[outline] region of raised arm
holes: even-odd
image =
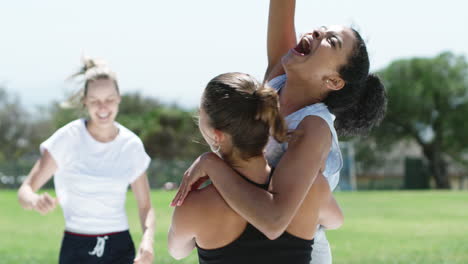
[[[292,48],[297,44],[294,21],[295,5],[295,0],[270,0],[269,15],[268,21],[267,44],[268,67],[265,76],[265,80],[267,81],[283,73],[281,65],[281,58]]]
[[[275,169],[269,191],[262,190],[248,183],[238,176],[236,172],[214,154],[203,156],[201,163],[201,176],[208,175],[221,195],[231,208],[271,239],[275,239],[285,231],[303,201],[326,159],[331,145],[331,137],[329,128],[325,121],[319,117],[309,116],[304,119],[298,127],[296,135],[289,143],[288,149]],[[183,190],[189,190],[190,183],[182,183],[180,193],[176,196],[174,204],[180,204],[186,195]]]
[[[46,182],[50,179],[57,169],[56,163],[50,154],[46,149],[40,159],[36,162],[28,176],[22,184],[18,191],[18,197],[20,205],[25,209],[31,210],[35,210],[42,214],[46,214],[51,211],[55,208],[57,203],[57,199],[51,197],[49,194],[45,193],[40,195],[36,193]]]

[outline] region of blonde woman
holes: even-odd
[[[40,145],[41,156],[18,191],[19,201],[23,208],[37,211],[44,215],[55,209],[59,203],[62,208],[65,220],[65,229],[60,252],[59,263],[153,263],[153,243],[155,215],[150,200],[150,191],[146,173],[150,160],[140,139],[135,134],[115,121],[121,100],[120,93],[116,76],[103,61],[85,58],[83,68],[73,77],[84,76],[84,84],[81,101],[90,117],[76,120],[59,129],[48,139]],[[130,234],[125,208],[126,194],[129,184],[137,200],[143,236],[135,259],[135,248]],[[46,193],[40,194],[36,193],[53,175],[57,199]]]

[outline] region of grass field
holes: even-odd
[[[468,263],[468,192],[447,192],[430,191],[426,192],[369,192],[335,193],[345,213],[345,224],[341,229],[326,232],[332,247],[334,263],[419,263],[423,264],[434,263]],[[18,203],[15,191],[0,191],[0,263],[19,263],[23,264],[36,263],[57,263],[59,247],[64,226],[63,218],[59,209],[46,216],[42,216],[37,213],[21,209]],[[152,196],[153,205],[157,212],[157,232],[155,241],[156,255],[156,263],[198,263],[194,251],[189,258],[179,261],[172,259],[167,252],[166,237],[172,210],[168,205],[175,192],[153,191]],[[131,230],[136,246],[138,246],[141,234],[134,195],[128,194],[127,209]]]

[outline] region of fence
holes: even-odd
[[[149,181],[151,188],[162,188],[166,182],[179,182],[187,168],[192,164],[192,161],[174,160],[153,160],[150,164],[147,172]],[[0,188],[7,188],[14,189],[18,188],[27,176],[34,164],[35,160],[23,160],[16,162],[4,163],[0,164]],[[49,180],[43,188],[53,188],[53,180]]]
[[[410,188],[415,186],[417,178],[423,179],[425,184],[420,187],[426,188],[435,185],[426,173],[421,170],[425,169],[419,159],[409,159],[403,156],[393,159],[387,160],[384,166],[380,167],[377,171],[362,171],[356,163],[354,159],[354,149],[352,143],[342,142],[340,144],[343,156],[343,167],[340,174],[340,181],[337,190],[345,191],[360,190],[392,190]],[[186,169],[192,164],[193,160],[153,160],[148,169],[148,177],[151,188],[163,188],[167,182],[179,183]],[[15,189],[20,186],[33,166],[37,156],[32,158],[19,160],[14,162],[4,163],[0,163],[0,188],[8,188]],[[468,189],[468,177],[466,173],[459,173],[450,177],[453,189]],[[53,181],[49,181],[43,188],[53,188]]]

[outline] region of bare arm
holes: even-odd
[[[329,152],[331,143],[330,131],[325,121],[319,117],[309,116],[302,121],[298,128],[303,134],[289,142],[289,146],[273,174],[270,192],[257,188],[238,177],[237,173],[215,155],[207,155],[203,167],[204,172],[209,175],[211,180],[229,206],[268,237],[273,240],[282,234],[290,223],[303,201],[320,170]]]
[[[339,206],[337,202],[331,193],[330,193],[329,197],[327,200],[326,204],[321,208],[319,216],[319,224],[323,226],[327,229],[337,229],[343,225],[344,221],[344,217],[340,207]]]
[[[18,191],[18,199],[21,206],[25,209],[31,210],[35,210],[43,214],[47,213],[54,209],[57,203],[57,200],[53,198],[47,193],[39,195],[40,194],[35,193],[50,179],[57,169],[57,166],[55,161],[46,149],[40,159],[36,162],[28,176],[22,184]]]
[[[171,256],[178,260],[187,257],[196,246],[195,238],[196,234],[195,226],[198,224],[199,206],[201,202],[197,200],[198,191],[192,191],[186,201],[182,206],[175,207],[170,228],[168,234],[168,249]]]
[[[294,21],[295,5],[295,0],[270,0],[269,15],[268,21],[267,44],[268,66],[265,76],[265,82],[283,73],[281,62],[281,58],[292,48],[297,44]]]
[[[132,183],[131,187],[137,201],[139,212],[140,221],[142,228],[143,234],[142,238],[135,262],[138,263],[152,263],[154,257],[153,244],[154,239],[155,219],[155,214],[154,209],[151,205],[150,193],[150,189],[146,173],[145,173],[139,177]]]

